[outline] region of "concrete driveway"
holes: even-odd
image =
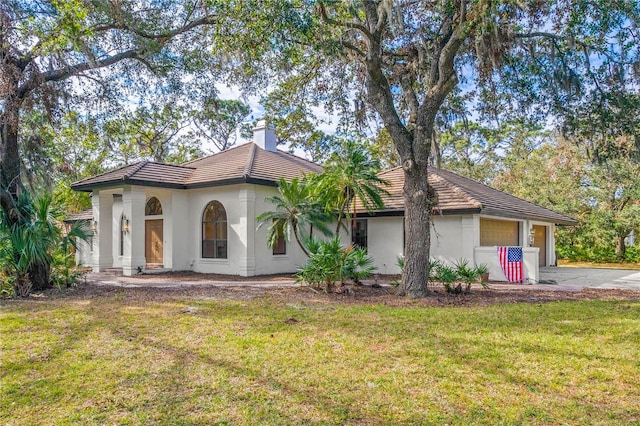
[[[620,289],[640,290],[640,271],[634,270],[610,269],[584,268],[564,267],[540,267],[540,280],[539,285],[557,285],[562,287],[585,288]]]

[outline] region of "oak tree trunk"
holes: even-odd
[[[432,193],[429,187],[427,177],[427,168],[414,167],[409,170],[405,170],[404,197],[405,211],[405,265],[400,292],[411,298],[424,297],[428,292],[427,286],[429,274],[428,270],[430,251],[430,209]]]
[[[617,237],[616,253],[616,257],[618,261],[624,261],[626,252],[625,240],[625,236],[623,235]]]
[[[4,110],[6,111],[0,118],[0,206],[6,212],[9,221],[8,225],[13,225],[19,221],[19,214],[16,208],[16,200],[21,186],[20,173],[20,159],[18,145],[18,131],[17,126],[8,121],[13,112]],[[6,107],[9,108],[10,102]]]

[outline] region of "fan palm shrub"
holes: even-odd
[[[274,205],[275,210],[262,213],[257,216],[258,228],[265,224],[269,224],[267,239],[268,247],[273,248],[280,236],[290,241],[292,235],[303,252],[309,257],[310,253],[305,246],[311,235],[303,235],[303,228],[316,229],[326,236],[330,236],[331,232],[326,224],[334,220],[332,216],[325,211],[324,204],[318,198],[314,186],[307,177],[301,179],[295,178],[288,182],[282,177],[278,185],[279,194],[265,199]]]
[[[370,212],[384,207],[383,196],[389,193],[383,187],[390,184],[376,175],[381,169],[381,164],[379,160],[373,158],[363,146],[353,141],[345,141],[337,151],[332,154],[325,166],[325,172],[320,176],[320,187],[330,211],[337,212],[336,234],[337,236],[345,219],[349,220],[355,212],[355,204],[358,199],[366,210]]]
[[[10,225],[5,212],[0,212],[0,269],[6,280],[11,283],[15,295],[19,297],[27,297],[32,290],[42,290],[51,286],[51,267],[54,262],[54,257],[68,254],[71,246],[75,245],[75,238],[87,238],[79,225],[73,225],[68,233],[64,234],[56,217],[62,216],[63,212],[54,206],[52,196],[47,194],[34,198],[26,191],[18,197],[17,209],[21,217],[17,223]],[[69,257],[66,257],[66,268],[69,264]]]
[[[335,292],[337,282],[341,287],[346,281],[350,280],[356,283],[371,276],[377,268],[373,264],[373,259],[367,255],[364,249],[350,245],[345,248],[341,246],[339,237],[335,237],[327,241],[321,241],[317,239],[311,239],[308,244],[310,257],[306,265],[300,268],[297,277],[298,282],[302,282],[314,287],[323,287],[326,292]]]

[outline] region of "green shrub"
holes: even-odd
[[[436,281],[443,285],[448,293],[457,293],[461,292],[461,286],[455,287],[454,284],[459,279],[457,272],[455,268],[450,266],[443,263],[439,263],[435,269],[434,277]]]
[[[0,272],[0,299],[4,299],[13,297],[14,293],[13,287],[11,282],[10,281],[8,276],[1,271]]]
[[[75,253],[65,253],[59,250],[54,256],[52,265],[51,278],[53,285],[59,288],[76,286],[78,282],[84,275],[84,271],[78,268],[75,263]]]
[[[310,254],[307,264],[301,268],[297,274],[297,281],[313,286],[324,287],[324,291],[331,292],[336,289],[336,283],[343,284],[349,280],[358,283],[363,279],[370,277],[377,268],[373,265],[373,259],[367,255],[365,250],[351,245],[345,248],[341,246],[340,239],[336,237],[327,241],[312,239],[307,243],[307,248]]]
[[[64,236],[59,223],[59,219],[64,213],[54,205],[51,194],[47,194],[34,198],[26,191],[18,199],[18,209],[23,216],[22,222],[9,226],[10,221],[5,212],[0,210],[0,270],[3,276],[3,289],[7,282],[13,287],[13,295],[17,297],[28,297],[35,283],[31,281],[30,273],[34,266],[43,266],[46,274],[42,280],[42,288],[35,288],[41,290],[47,288],[54,282],[52,275],[52,267],[55,263],[57,257],[63,259],[64,267],[62,271],[67,283],[72,281],[73,277],[68,267],[70,261],[69,248],[75,245],[75,238],[86,239],[86,235],[79,225],[73,225]]]

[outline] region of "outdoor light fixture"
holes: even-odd
[[[98,222],[95,220],[94,219],[92,229],[94,233],[96,233],[98,228]]]
[[[123,228],[125,232],[129,232],[129,220],[130,219],[126,218],[124,220]]]
[[[535,230],[532,228],[531,227],[529,234],[529,245],[532,246],[534,245],[535,237]]]

